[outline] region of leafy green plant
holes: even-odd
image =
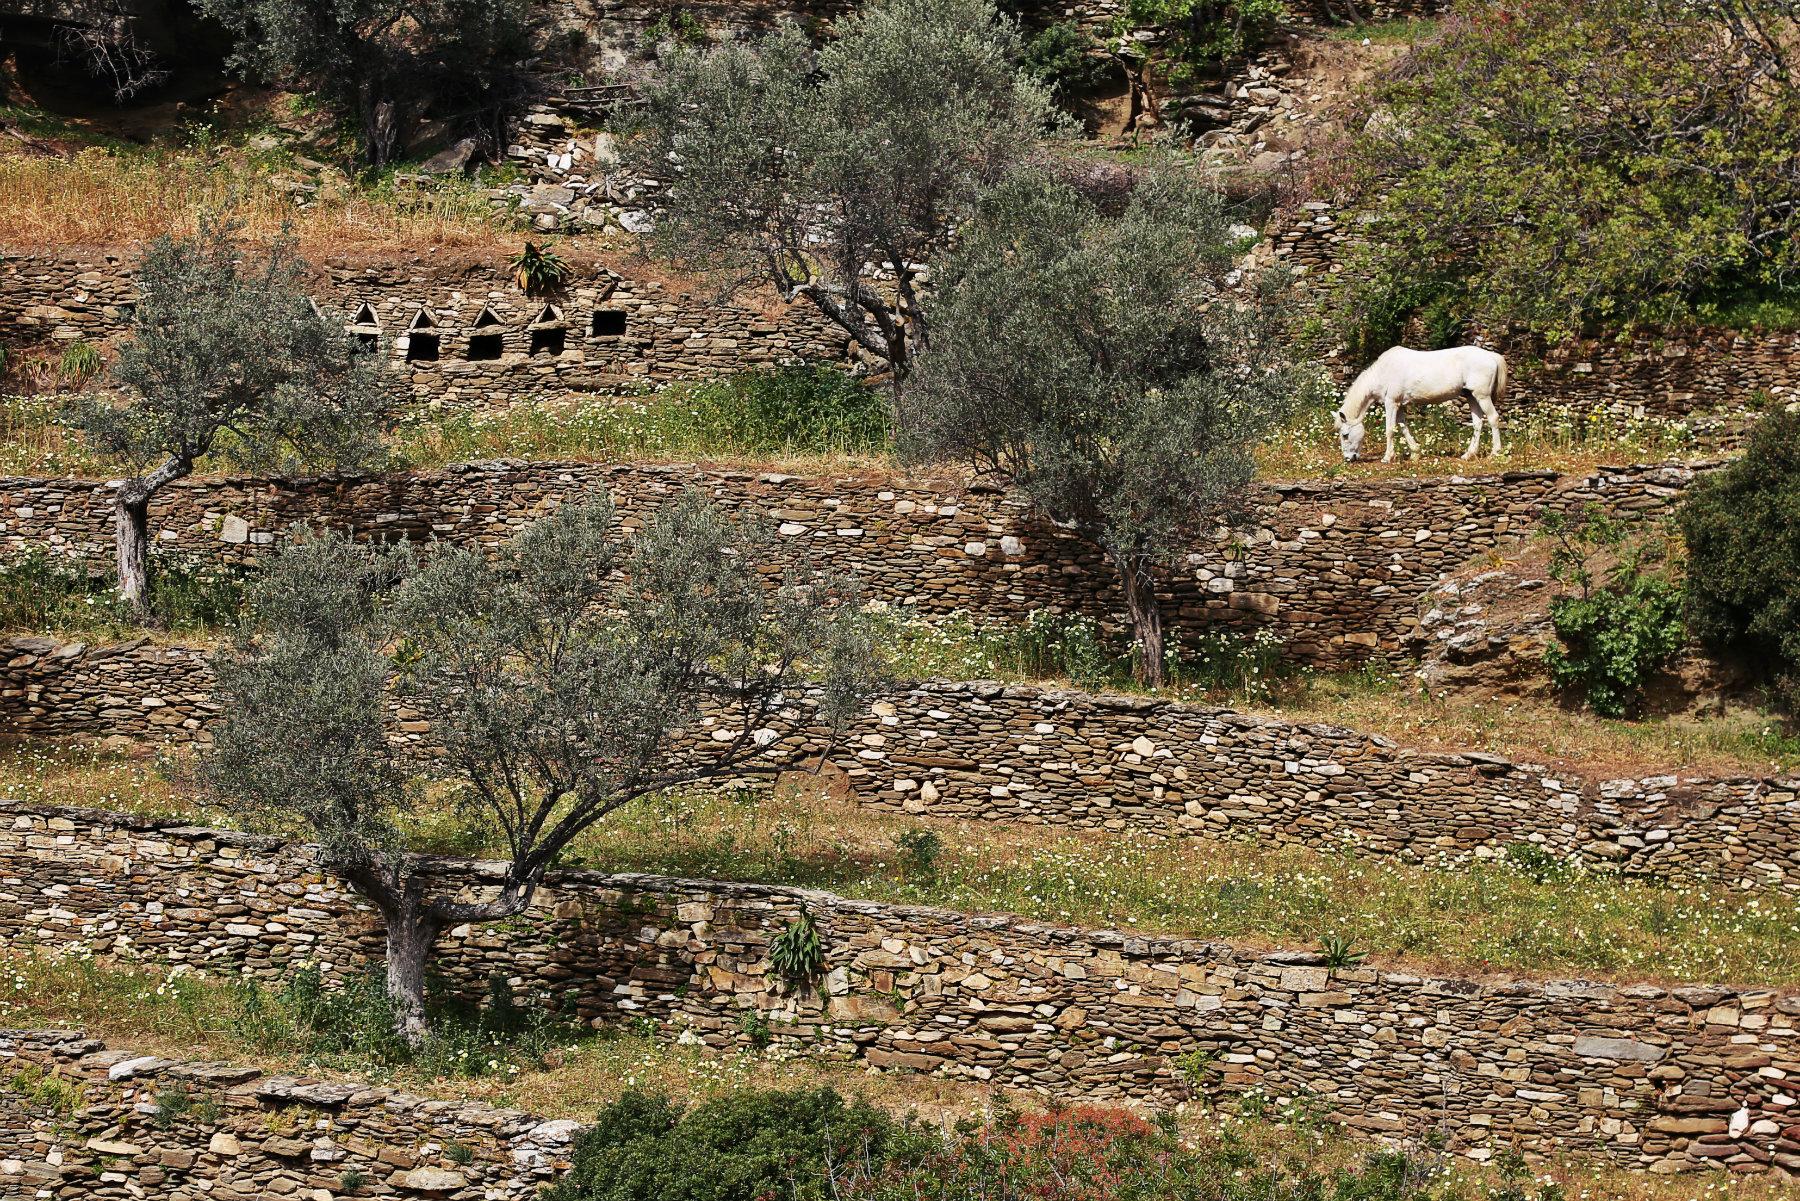
[[[1281,0],[1129,0],[1125,19],[1134,26],[1159,25],[1171,35],[1177,56],[1188,63],[1216,63],[1249,55],[1259,49],[1287,13]]]
[[[1786,134],[1800,117],[1800,80],[1764,87],[1765,64],[1784,60],[1795,26],[1787,0],[1745,0],[1729,5],[1670,5],[1651,0],[1569,0],[1510,12],[1486,5],[1458,6],[1367,99],[1376,115],[1358,136],[1353,185],[1373,223],[1344,277],[1368,282],[1349,302],[1379,311],[1394,280],[1417,277],[1449,291],[1452,311],[1494,329],[1527,327],[1554,341],[1620,322],[1667,322],[1740,307],[1744,298],[1767,297],[1772,314],[1792,310],[1795,236],[1800,229],[1800,144]],[[1755,92],[1754,105],[1719,100]]]
[[[359,1169],[351,1168],[339,1173],[339,1190],[348,1193],[353,1193],[361,1189],[368,1181],[369,1177],[365,1172]]]
[[[455,1141],[451,1141],[445,1145],[443,1152],[446,1159],[459,1166],[466,1166],[472,1163],[475,1157],[473,1149],[465,1144]]]
[[[1623,717],[1639,705],[1645,682],[1686,644],[1682,585],[1649,567],[1665,553],[1648,538],[1628,538],[1624,524],[1593,506],[1575,518],[1553,511],[1545,514],[1544,529],[1555,541],[1550,560],[1551,577],[1580,591],[1551,601],[1550,616],[1559,641],[1545,651],[1545,662],[1555,686],[1580,693],[1595,712],[1607,717]],[[1610,570],[1600,567],[1602,557],[1614,560]]]
[[[895,843],[903,858],[903,869],[907,877],[928,880],[936,878],[937,864],[943,848],[942,838],[934,831],[915,829],[902,833]]]
[[[1199,1047],[1182,1054],[1175,1059],[1174,1066],[1182,1078],[1193,1088],[1200,1089],[1208,1083],[1217,1068],[1219,1053],[1216,1048]]]
[[[810,983],[821,974],[824,963],[824,950],[818,929],[810,913],[804,910],[769,942],[768,954],[771,970],[787,984],[796,985]]]
[[[98,348],[84,340],[77,340],[66,346],[58,361],[58,372],[66,380],[78,383],[92,378],[99,374],[105,364]]]
[[[754,1009],[742,1009],[737,1012],[734,1019],[735,1023],[750,1041],[753,1047],[759,1050],[767,1048],[772,1041],[772,1030],[766,1017],[761,1011]]]
[[[549,246],[526,241],[522,250],[509,260],[517,286],[528,295],[556,292],[572,277],[572,268],[564,258]]]
[[[543,1201],[724,1201],[741,1198],[780,1198],[784,1201],[826,1201],[830,1181],[856,1164],[883,1162],[901,1124],[860,1098],[848,1102],[832,1088],[794,1092],[747,1090],[683,1107],[662,1095],[631,1090],[600,1112],[594,1124],[576,1139],[569,1172],[542,1194]]]
[[[1326,935],[1322,937],[1321,954],[1324,965],[1333,969],[1354,967],[1362,963],[1366,958],[1366,953],[1356,950],[1350,938],[1333,935]]]
[[[1789,409],[1766,414],[1753,431],[1740,459],[1693,485],[1676,517],[1689,559],[1685,614],[1695,633],[1705,644],[1755,669],[1772,684],[1776,697],[1790,712],[1800,713],[1800,518],[1800,411]]]
[[[1022,71],[1050,87],[1060,103],[1066,104],[1070,98],[1080,96],[1098,87],[1115,70],[1100,51],[1099,43],[1075,21],[1059,21],[1029,36],[1018,64]]]

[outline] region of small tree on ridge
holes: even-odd
[[[754,522],[729,518],[693,494],[661,511],[635,537],[623,538],[609,502],[574,504],[525,528],[493,556],[434,542],[421,553],[377,551],[336,536],[303,537],[278,553],[252,588],[256,624],[214,662],[223,713],[206,768],[216,790],[238,808],[313,837],[323,863],[374,904],[385,922],[387,991],[398,1036],[415,1049],[427,1038],[423,985],[432,948],[446,927],[522,913],[557,856],[594,823],[636,798],[689,784],[770,775],[795,765],[804,741],[790,733],[795,724],[841,726],[877,685],[878,661],[849,581],[792,568],[770,586],[757,566],[773,557],[769,533]],[[503,875],[477,896],[460,895],[406,845],[407,826],[448,804],[490,831],[506,861]],[[422,716],[441,755],[429,758],[401,743],[392,714],[396,706]]]
[[[306,267],[287,236],[256,253],[237,241],[237,226],[221,217],[203,216],[193,238],[160,237],[150,244],[143,261],[131,338],[122,346],[111,372],[127,398],[82,393],[73,403],[72,417],[99,451],[123,458],[134,470],[114,498],[120,594],[140,620],[149,620],[149,504],[165,486],[190,474],[206,455],[249,470],[283,470],[299,464],[340,468],[371,464],[382,456],[380,436],[393,403],[372,359],[317,313],[303,290]]]
[[[1287,415],[1303,388],[1299,374],[1281,360],[1264,298],[1253,287],[1240,291],[1227,287],[1234,249],[1221,199],[1179,169],[1162,163],[1139,177],[1123,216],[1112,218],[1063,182],[1023,175],[997,190],[967,227],[940,280],[933,341],[901,401],[901,451],[915,461],[958,461],[1022,491],[1043,512],[1099,549],[1117,572],[1136,644],[1139,681],[1155,687],[1164,677],[1165,639],[1154,571],[1219,526],[1239,519],[1254,472],[1252,449]]]
[[[757,43],[678,52],[649,91],[638,152],[643,170],[660,176],[675,168],[654,240],[675,261],[772,285],[785,300],[806,299],[902,381],[930,332],[918,294],[924,265],[951,225],[968,211],[977,196],[1029,154],[1055,118],[1049,91],[1017,68],[1022,48],[1018,27],[987,0],[885,0],[842,19],[837,38],[816,54],[802,30],[789,21]]]

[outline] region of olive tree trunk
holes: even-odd
[[[1164,682],[1164,666],[1165,644],[1161,609],[1155,590],[1155,583],[1149,562],[1135,556],[1121,556],[1114,560],[1120,573],[1126,607],[1138,653],[1135,678],[1146,687],[1160,687]]]
[[[418,870],[424,862],[408,854],[384,861],[325,865],[337,871],[377,908],[386,930],[385,987],[394,1035],[415,1053],[423,1047],[431,1033],[425,999],[428,968],[440,933],[452,925],[500,920],[523,913],[535,891],[535,878],[509,880],[494,899],[483,901],[458,901],[430,896],[429,874]]]
[[[149,625],[153,619],[149,598],[149,550],[148,511],[150,501],[162,487],[190,473],[192,460],[185,456],[172,456],[148,475],[124,481],[115,497],[114,512],[116,559],[119,593],[134,619]]]
[[[410,896],[392,909],[382,906],[387,935],[385,963],[386,987],[394,1033],[410,1050],[417,1051],[424,1045],[429,1032],[425,1003],[426,968],[442,926],[417,896]]]

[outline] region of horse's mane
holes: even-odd
[[[1373,364],[1358,375],[1345,392],[1339,411],[1347,421],[1357,421],[1365,417],[1370,406],[1371,387],[1370,380],[1377,367]]]

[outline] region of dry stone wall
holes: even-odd
[[[1110,621],[1123,612],[1111,569],[1090,547],[1032,514],[1024,499],[971,488],[963,480],[912,481],[876,476],[834,478],[700,468],[501,461],[406,475],[293,480],[217,479],[180,481],[157,498],[149,518],[158,551],[230,562],[250,562],[296,522],[322,523],[369,538],[439,538],[491,546],[573,497],[609,492],[629,524],[691,488],[730,508],[754,508],[769,515],[792,554],[857,573],[869,595],[929,616],[964,610],[983,618],[1015,619],[1038,609],[1092,613]],[[1533,530],[1545,511],[1599,504],[1629,516],[1660,516],[1706,464],[1611,467],[1588,477],[1524,471],[1470,478],[1280,484],[1263,487],[1254,499],[1254,523],[1238,534],[1215,530],[1165,580],[1165,621],[1179,634],[1208,628],[1269,629],[1302,661],[1325,664],[1357,661],[1374,651],[1400,653],[1417,624],[1419,603],[1440,578],[1501,541]],[[0,478],[0,555],[38,548],[100,562],[110,560],[113,483],[68,479]]]
[[[289,1077],[219,1062],[176,1060],[115,1048],[69,1030],[0,1030],[0,1189],[6,1197],[106,1198],[143,1197],[172,1201],[352,1195],[468,1201],[527,1201],[564,1166],[577,1124],[471,1102],[436,1101],[369,1084]],[[53,1079],[73,1101],[61,1106],[31,1093],[29,1083]],[[170,1098],[184,1098],[186,1108],[170,1107]],[[352,1189],[343,1182],[354,1177],[366,1182]]]
[[[600,1024],[623,1016],[654,1018],[715,1048],[747,1043],[739,1014],[761,1012],[778,1041],[816,1054],[1080,1097],[1169,1100],[1259,1090],[1273,1098],[1309,1097],[1352,1129],[1379,1136],[1420,1137],[1441,1130],[1455,1152],[1483,1159],[1506,1147],[1595,1155],[1625,1166],[1666,1172],[1710,1166],[1800,1172],[1800,994],[1758,987],[1617,985],[1579,981],[1433,975],[1376,965],[1329,969],[1310,953],[1252,951],[1221,943],[1046,926],[1017,919],[867,903],[803,889],[566,872],[550,879],[521,920],[449,932],[440,959],[451,986],[477,991],[495,970]],[[364,967],[380,936],[366,909],[297,846],[97,812],[11,807],[0,813],[0,940],[15,946],[85,946],[264,980],[311,962],[337,977]],[[771,986],[768,942],[804,910],[819,927],[826,960],[821,989]],[[436,866],[446,886],[480,889],[493,868],[448,860]]]
[[[1709,881],[1743,890],[1800,893],[1800,779],[1678,777],[1589,780],[1570,772],[1478,753],[1429,753],[1402,748],[1379,736],[1176,702],[985,683],[937,683],[902,690],[876,701],[829,752],[857,800],[872,807],[924,816],[1255,840],[1435,862],[1494,857],[1524,842],[1563,862],[1673,882]],[[47,639],[16,639],[3,647],[7,669],[0,681],[0,729],[14,735],[116,737],[172,742],[202,739],[216,713],[204,651],[141,642],[94,648]],[[415,721],[394,727],[421,741],[430,734]],[[829,741],[821,729],[807,736],[820,749]]]
[[[1625,416],[1675,418],[1742,410],[1761,393],[1779,402],[1800,398],[1800,332],[1687,328],[1639,330],[1622,339],[1615,337],[1574,339],[1550,349],[1521,340],[1481,337],[1509,354],[1509,403],[1516,407],[1562,405],[1580,409],[1595,408]],[[1338,273],[1358,236],[1356,220],[1325,200],[1305,203],[1272,234],[1271,256],[1302,270],[1302,280]],[[1334,370],[1345,382],[1366,364],[1333,362]]]
[[[590,254],[569,254],[575,275],[557,295],[529,297],[518,288],[498,251],[480,260],[463,253],[417,254],[375,263],[339,258],[317,263],[313,297],[326,314],[375,344],[417,398],[456,408],[489,407],[578,393],[621,393],[672,381],[720,376],[749,368],[796,362],[846,362],[848,342],[809,307],[772,301],[763,308],[705,297],[695,286],[649,276],[627,264],[614,269]],[[0,344],[58,346],[80,340],[106,345],[125,335],[135,297],[136,248],[36,248],[22,252],[0,251]]]

